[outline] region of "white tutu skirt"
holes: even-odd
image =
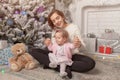
[[[56,56],[55,54],[51,53],[49,53],[49,56],[48,54],[50,62],[52,63],[56,63],[58,65],[61,63],[65,63],[67,65],[71,66],[73,62],[73,61],[66,56]]]

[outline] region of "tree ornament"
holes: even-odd
[[[17,8],[14,12],[14,14],[20,14],[20,10],[18,9]]]
[[[13,26],[14,22],[12,18],[8,18],[6,24],[10,26]]]
[[[41,13],[46,9],[42,6],[41,6],[36,10],[37,13]]]
[[[22,16],[23,15],[27,15],[27,12],[25,11],[21,11]]]
[[[45,21],[45,17],[44,16],[40,16],[39,19],[40,22],[44,23]]]

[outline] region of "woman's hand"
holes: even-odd
[[[45,45],[48,46],[52,43],[51,42],[50,38],[46,38],[44,42]]]
[[[76,48],[80,48],[82,44],[81,43],[81,42],[77,36],[75,36],[73,40],[73,43]]]

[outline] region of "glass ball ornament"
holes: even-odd
[[[20,36],[24,35],[23,32],[16,32],[18,33],[15,35]]]
[[[37,13],[41,13],[46,9],[42,6],[41,6],[36,10]]]
[[[14,12],[14,14],[20,14],[20,10],[17,10],[17,8]]]
[[[39,19],[40,22],[44,23],[45,21],[45,17],[44,16],[40,16]]]
[[[23,15],[27,15],[27,12],[25,11],[21,11],[22,16]]]
[[[8,18],[6,22],[7,25],[12,26],[14,25],[14,22],[12,18]]]

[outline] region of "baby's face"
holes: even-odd
[[[59,45],[63,45],[65,43],[66,39],[66,38],[63,37],[62,33],[58,32],[55,34],[55,39],[57,44]]]

